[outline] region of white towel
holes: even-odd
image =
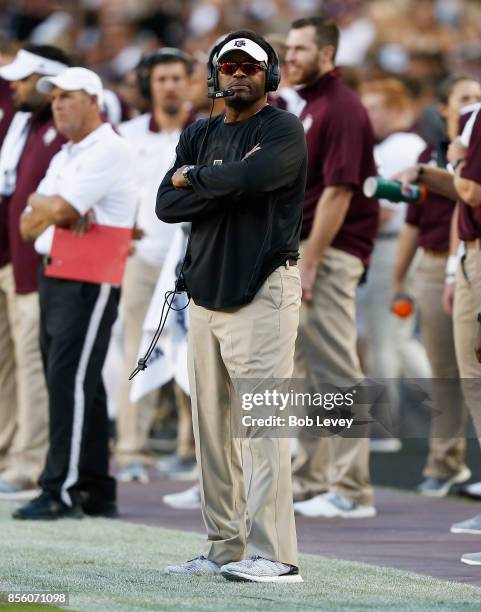
[[[0,151],[0,195],[9,196],[13,194],[16,187],[17,169],[27,138],[29,130],[29,119],[32,113],[18,111],[14,116],[4,139],[2,147]]]

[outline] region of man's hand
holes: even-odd
[[[455,282],[446,282],[444,288],[442,299],[442,305],[445,312],[451,317],[453,313],[453,307],[455,286]]]
[[[93,222],[94,216],[93,211],[89,210],[86,214],[82,216],[71,224],[70,228],[74,233],[75,235],[79,237],[85,234],[90,228]]]
[[[419,170],[418,166],[411,166],[400,172],[391,177],[391,180],[396,180],[401,182],[403,188],[407,188],[409,184],[418,182],[419,176]]]
[[[465,159],[468,149],[460,141],[459,136],[449,145],[447,153],[447,158],[450,163],[453,163],[461,159]]]
[[[262,148],[258,142],[252,149],[246,153],[242,159],[243,160],[245,160],[256,152]]]
[[[309,302],[312,298],[312,293],[316,278],[318,267],[320,262],[310,255],[308,248],[306,248],[303,253],[300,260],[298,261],[298,265],[300,274],[302,291],[302,297],[304,300]]]
[[[183,171],[189,165],[184,165],[178,168],[172,177],[172,184],[175,189],[187,189],[191,187],[182,173]]]

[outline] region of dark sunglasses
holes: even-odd
[[[251,62],[245,61],[243,62],[223,62],[219,64],[219,70],[222,74],[226,75],[233,76],[239,68],[246,76],[253,76],[259,72],[265,70],[265,66]]]

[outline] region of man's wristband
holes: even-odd
[[[479,321],[477,322],[481,324],[481,312],[479,312],[478,315],[477,320]]]
[[[417,176],[416,181],[419,181],[420,179],[423,175],[425,171],[425,165],[421,163],[418,163],[417,166]]]
[[[457,255],[449,255],[448,259],[447,260],[445,271],[446,272],[446,276],[456,276],[459,261]]]

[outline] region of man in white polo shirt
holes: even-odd
[[[41,495],[16,511],[13,516],[20,519],[54,519],[64,517],[81,517],[83,513],[112,516],[116,514],[116,482],[109,474],[108,427],[105,390],[102,382],[101,373],[110,337],[111,327],[116,317],[120,288],[109,285],[59,279],[46,276],[42,267],[40,273],[41,349],[49,396],[50,442],[46,465],[39,480],[42,491]],[[84,68],[69,68],[59,75],[40,79],[37,86],[41,93],[51,93],[55,128],[70,140],[52,160],[46,175],[35,192],[28,199],[28,208],[21,220],[21,231],[24,239],[35,240],[35,248],[44,259],[49,257],[55,226],[79,225],[86,216],[98,224],[131,228],[134,219],[137,188],[128,144],[101,120],[99,106],[102,102],[102,83],[96,74]]]

